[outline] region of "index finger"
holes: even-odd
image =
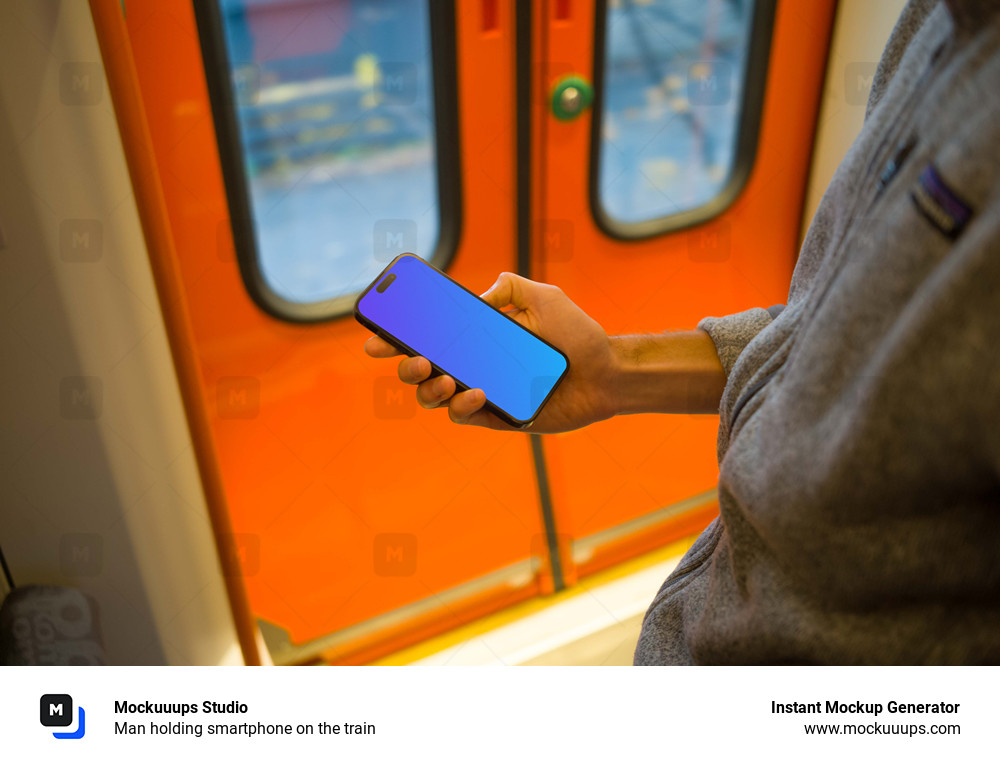
[[[376,358],[386,358],[400,355],[404,353],[385,340],[377,336],[373,336],[365,342],[364,349],[367,354]]]

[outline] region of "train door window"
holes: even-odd
[[[755,151],[774,8],[774,0],[609,0],[598,3],[595,48],[595,80],[598,97],[595,107],[591,193],[594,217],[605,232],[619,238],[640,238],[687,226],[717,215],[734,200],[748,177]]]
[[[455,152],[453,14],[447,4],[418,0],[217,0],[195,4],[227,191],[234,244],[247,287],[259,304],[273,315],[292,320],[328,319],[350,310],[355,296],[395,255],[410,250],[444,267],[457,239],[458,176]]]

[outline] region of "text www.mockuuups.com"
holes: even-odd
[[[901,702],[893,699],[886,703],[876,702],[830,700],[805,702],[799,701],[779,702],[772,700],[770,712],[774,715],[859,715],[867,717],[867,721],[862,723],[803,723],[805,735],[901,735],[910,737],[925,735],[961,735],[961,726],[956,723],[922,723],[910,721],[903,723],[887,723],[876,720],[883,711],[895,715],[958,715],[961,704],[941,701],[915,702]]]

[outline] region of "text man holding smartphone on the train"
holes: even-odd
[[[911,0],[892,34],[874,80],[864,128],[838,168],[804,240],[786,304],[703,320],[695,331],[612,338],[557,288],[505,273],[483,297],[568,355],[570,371],[531,426],[538,433],[561,432],[625,413],[719,412],[719,516],[696,541],[649,607],[635,654],[635,663],[987,663],[1000,662],[1000,4],[989,0]],[[446,405],[454,422],[502,429],[511,427],[485,411],[482,390],[457,392],[449,376],[432,377],[429,361],[415,356],[401,361],[398,372],[426,409]],[[386,341],[372,337],[365,348],[374,357],[398,354]]]

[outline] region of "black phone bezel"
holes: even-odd
[[[401,258],[408,257],[415,258],[424,265],[432,269],[500,315],[551,348],[563,357],[566,367],[529,420],[517,419],[495,404],[487,397],[484,407],[506,423],[518,429],[525,429],[532,424],[570,370],[570,360],[564,352],[503,312],[498,310],[443,271],[414,253],[401,253],[390,262],[356,298],[353,311],[354,317],[359,323],[409,356],[417,356],[422,355],[360,313],[360,302],[382,279]],[[434,361],[429,360],[434,375],[448,375],[456,381],[456,391],[468,390],[469,386],[447,371],[438,366]]]

